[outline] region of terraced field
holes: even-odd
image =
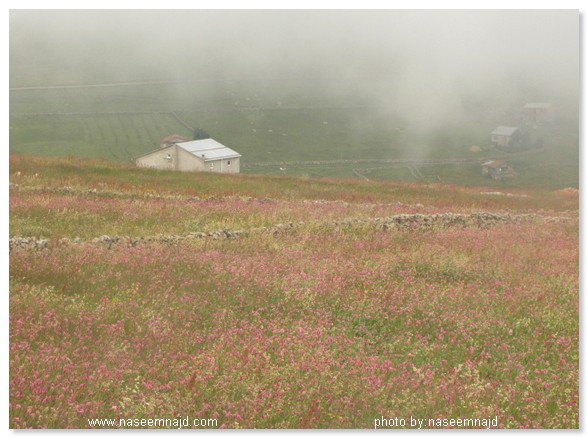
[[[310,177],[364,178],[421,182],[439,182],[472,186],[487,185],[504,188],[529,187],[561,188],[579,186],[579,139],[577,119],[562,116],[556,125],[530,129],[530,145],[541,137],[543,148],[531,147],[523,154],[500,151],[489,147],[489,133],[498,123],[519,123],[512,115],[498,117],[483,111],[433,126],[408,120],[399,109],[385,108],[361,96],[333,96],[319,90],[303,94],[290,93],[274,84],[266,90],[263,83],[226,83],[222,86],[199,83],[166,84],[130,84],[108,87],[12,90],[10,105],[10,153],[103,158],[124,163],[155,148],[163,137],[175,132],[192,139],[193,128],[202,128],[217,140],[243,154],[242,171],[248,173]],[[516,169],[516,178],[506,181],[488,181],[481,175],[479,164],[488,159],[505,159]],[[410,160],[415,162],[412,171],[385,164],[390,160]],[[443,164],[447,159],[462,160],[463,165]],[[505,112],[514,114],[518,102],[513,102]],[[354,165],[356,160],[373,160],[370,165]],[[329,161],[329,165],[318,166],[301,163]],[[471,152],[472,145],[484,146],[477,152]],[[255,163],[283,163],[260,167]],[[438,165],[425,164],[431,160],[438,160]]]
[[[12,123],[16,126],[12,128],[11,135],[19,139],[13,149],[14,152],[25,151],[29,153],[58,156],[69,155],[93,157],[98,156],[120,162],[129,162],[145,151],[146,147],[150,150],[157,148],[161,140],[170,132],[177,132],[188,136],[192,135],[169,113],[93,113],[83,114],[61,115],[57,114],[24,116],[13,118]]]
[[[492,419],[498,428],[579,428],[579,238],[577,189],[497,191],[493,189],[356,180],[314,180],[281,176],[188,174],[140,169],[107,161],[13,156],[10,165],[10,359],[9,408],[11,428],[125,428],[132,419],[213,419],[213,428],[373,428],[377,420],[412,418],[439,420],[448,419]]]

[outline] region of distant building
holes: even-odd
[[[501,146],[513,146],[520,138],[520,132],[518,127],[499,126],[491,132],[491,142],[496,145]]]
[[[492,160],[486,162],[482,164],[482,175],[487,176],[495,180],[498,180],[514,176],[514,172],[511,166],[501,160]]]
[[[553,122],[554,118],[554,111],[552,103],[527,103],[523,108],[522,113],[523,119],[525,123],[537,125]]]
[[[168,136],[161,140],[160,144],[160,148],[164,148],[181,142],[185,142],[189,140],[188,139],[178,134],[173,134]]]
[[[199,140],[189,141],[173,143],[169,145],[136,158],[135,162],[138,167],[144,167],[168,170],[195,172],[240,173],[240,161],[241,155],[233,150],[210,138]]]

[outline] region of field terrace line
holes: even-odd
[[[113,245],[124,245],[128,247],[132,247],[143,244],[156,243],[176,244],[185,241],[190,241],[204,239],[223,240],[228,239],[236,239],[253,235],[266,235],[278,237],[292,233],[306,226],[328,226],[334,229],[362,229],[386,231],[390,230],[407,231],[414,231],[434,228],[439,229],[455,226],[466,228],[470,227],[485,228],[500,224],[518,224],[532,222],[559,222],[573,220],[569,217],[555,216],[542,216],[535,214],[526,214],[512,215],[508,213],[485,213],[460,214],[446,213],[426,215],[420,214],[401,214],[388,217],[380,217],[368,219],[351,218],[340,220],[305,222],[297,222],[281,223],[268,227],[258,227],[245,230],[232,230],[224,229],[206,232],[193,232],[177,235],[158,235],[142,237],[116,236],[103,235],[89,240],[63,238],[56,240],[30,238],[16,236],[8,240],[10,251],[17,250],[45,250],[50,248],[81,244],[104,245],[110,249]]]
[[[400,202],[377,203],[355,202],[349,202],[341,200],[311,199],[306,199],[290,200],[286,199],[265,197],[259,198],[246,195],[232,195],[222,196],[212,195],[208,196],[182,195],[173,194],[136,192],[128,191],[100,190],[93,188],[74,188],[70,186],[54,187],[40,186],[24,186],[14,183],[10,183],[10,189],[23,192],[34,193],[50,193],[70,195],[74,196],[85,195],[94,195],[102,197],[125,199],[135,199],[137,198],[146,199],[184,200],[190,202],[205,202],[209,201],[224,202],[238,201],[268,203],[277,203],[300,202],[305,204],[322,205],[361,206],[366,208],[381,207],[406,207],[418,209],[426,208],[422,203],[409,204]]]
[[[17,191],[31,193],[50,193],[70,195],[74,196],[85,195],[94,195],[102,197],[125,199],[137,198],[146,199],[154,199],[183,200],[191,202],[204,202],[209,201],[230,202],[235,200],[249,202],[273,203],[300,202],[307,204],[332,205],[333,204],[344,206],[363,206],[367,208],[378,207],[406,207],[418,209],[427,207],[420,203],[416,203],[410,204],[397,201],[397,202],[372,203],[364,202],[350,202],[341,200],[309,199],[288,200],[288,199],[266,197],[261,198],[245,195],[233,195],[221,196],[213,195],[200,197],[195,195],[183,195],[159,193],[147,193],[140,191],[135,192],[131,191],[100,190],[88,187],[82,188],[75,188],[70,186],[52,187],[39,185],[33,186],[26,186],[16,183],[10,182],[9,189]],[[489,195],[510,197],[531,198],[529,195],[522,195],[500,192],[472,192],[471,196],[481,195],[485,196]]]

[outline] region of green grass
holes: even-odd
[[[419,204],[429,206],[429,212],[446,211],[448,204],[454,210],[466,213],[481,211],[526,211],[533,209],[560,211],[577,210],[577,194],[540,190],[511,190],[526,197],[491,196],[479,194],[494,188],[482,187],[468,189],[441,184],[411,184],[400,181],[313,178],[288,175],[227,175],[203,173],[185,173],[137,168],[133,166],[95,159],[34,157],[14,154],[10,159],[10,182],[18,186],[11,191],[11,206],[10,236],[51,238],[73,237],[92,238],[100,235],[139,236],[161,234],[182,234],[194,231],[213,231],[224,228],[235,230],[274,225],[280,223],[325,219],[315,215],[316,206],[301,204],[300,200],[342,201],[349,204],[332,203],[331,219],[393,215]],[[250,204],[248,198],[260,200],[269,199],[269,204]],[[266,214],[256,214],[256,209],[269,210]],[[232,199],[232,208],[228,207],[227,198]],[[210,200],[209,204],[192,200]],[[386,205],[378,208],[376,204]]]
[[[188,137],[192,135],[169,114],[163,114],[130,114],[110,115],[102,114],[78,116],[43,115],[37,116],[18,116],[11,119],[10,141],[12,153],[22,153],[57,156],[72,155],[104,158],[120,162],[130,162],[137,156],[157,148],[161,139],[173,131]]]
[[[174,118],[171,112],[175,112],[191,127],[204,129],[214,138],[241,153],[244,173],[280,174],[279,166],[253,167],[247,163],[264,162],[289,162],[289,174],[298,176],[348,178],[356,177],[351,170],[364,167],[374,168],[370,175],[375,178],[416,181],[411,173],[397,168],[384,170],[385,165],[347,162],[351,160],[401,160],[484,159],[501,158],[511,162],[517,172],[517,179],[499,182],[487,181],[475,164],[441,166],[422,169],[427,182],[436,181],[473,186],[486,185],[505,188],[530,187],[560,188],[579,185],[579,139],[577,121],[563,119],[554,125],[529,130],[530,142],[534,144],[540,137],[544,146],[541,152],[516,155],[488,149],[477,153],[469,151],[472,145],[488,146],[489,133],[496,125],[495,117],[477,113],[433,127],[404,119],[401,107],[394,112],[378,108],[361,96],[333,96],[319,90],[305,93],[282,90],[276,83],[263,88],[260,83],[226,83],[222,86],[196,83],[143,85],[112,87],[12,91],[10,103],[10,153],[59,156],[72,155],[101,158],[127,163],[137,156],[155,149],[162,138],[172,133],[179,133],[191,139],[192,132]],[[340,164],[308,167],[293,162],[342,160]]]
[[[528,197],[482,196],[479,188],[399,182],[171,172],[142,169],[106,160],[15,155],[10,157],[10,235],[50,239],[47,249],[13,248],[10,254],[10,421],[13,428],[88,428],[87,418],[161,418],[187,415],[220,419],[216,427],[255,428],[371,428],[376,417],[387,416],[434,418],[485,418],[498,415],[501,428],[578,428],[578,220],[577,191],[512,190]],[[533,221],[477,226],[406,230],[364,226],[340,226],[338,221],[354,218],[372,219],[402,213],[508,211],[514,214],[534,212]],[[302,220],[304,224],[284,233],[252,233],[239,239],[149,240],[131,247],[126,239],[113,246],[93,241],[102,234],[136,237],[228,228],[233,230]],[[563,221],[542,220],[546,215],[566,217]],[[66,244],[57,240],[64,237],[81,239]]]

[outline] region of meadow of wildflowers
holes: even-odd
[[[119,168],[104,165],[102,187],[82,164],[19,157],[11,161],[10,236],[78,239],[76,244],[10,251],[10,363],[9,404],[11,428],[88,428],[92,418],[215,418],[221,428],[373,428],[375,418],[498,418],[499,428],[579,428],[579,235],[577,191],[523,192],[527,197],[480,196],[480,190],[362,182],[355,191],[353,182],[302,180],[268,181],[258,177],[221,177],[217,190],[200,176],[140,171],[134,182]],[[341,225],[343,220],[404,214],[471,213],[478,211],[533,213],[534,220],[485,226],[434,226],[409,229]],[[236,239],[206,239],[107,246],[91,240],[102,234],[137,236],[227,228],[245,229],[300,220],[301,226],[280,232],[252,234]]]

